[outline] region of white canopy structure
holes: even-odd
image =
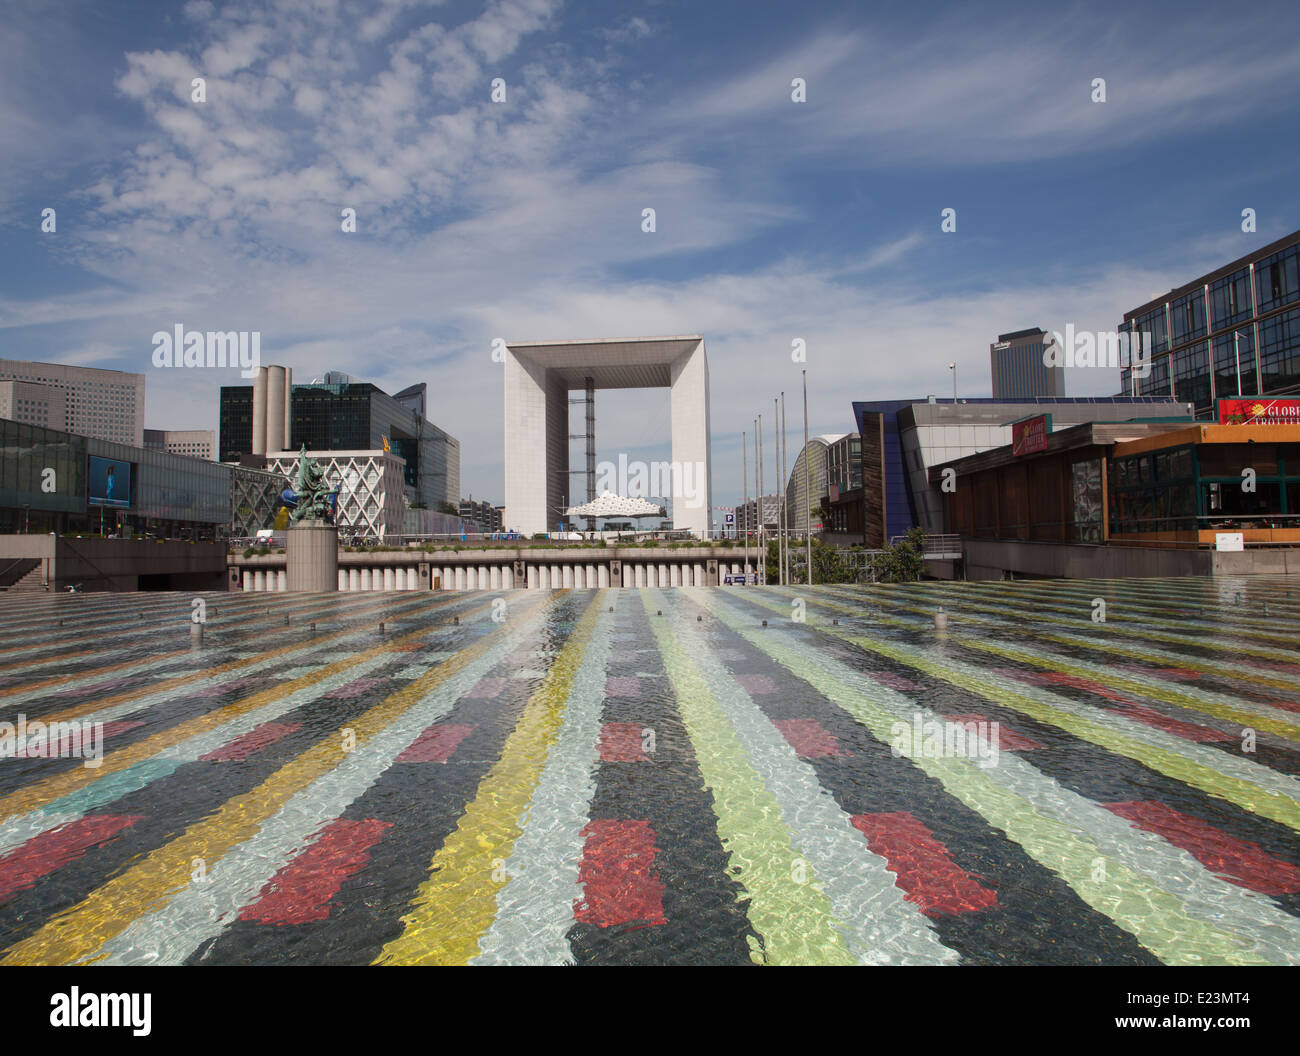
[[[606,490],[597,498],[585,504],[571,507],[565,510],[565,516],[575,518],[589,517],[594,518],[616,518],[625,517],[636,518],[652,516],[666,516],[664,507],[654,505],[643,498],[637,497],[629,498],[616,495]]]

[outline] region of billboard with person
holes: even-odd
[[[125,461],[90,455],[88,471],[88,505],[125,508],[131,506],[133,464]]]

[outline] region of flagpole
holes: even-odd
[[[804,429],[805,450],[804,451],[807,487],[807,495],[809,502],[811,497],[811,479],[810,462],[807,451],[808,441],[807,388],[806,377],[806,368],[802,371],[803,379],[803,395]],[[807,513],[808,520],[807,545],[808,585],[813,585],[812,545],[811,530],[811,509]]]
[[[741,510],[746,510],[748,499],[747,472],[747,434],[742,431],[742,472],[743,498]],[[744,560],[745,584],[748,585],[749,567],[749,536],[747,520],[744,529]],[[740,525],[738,520],[737,526],[739,530]]]

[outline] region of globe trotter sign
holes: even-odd
[[[1221,399],[1217,400],[1219,425],[1247,424],[1254,425],[1300,425],[1300,399],[1258,398],[1246,399]]]
[[[1050,415],[1044,414],[1012,423],[1012,447],[1014,457],[1040,452],[1046,450],[1048,436],[1051,432]]]

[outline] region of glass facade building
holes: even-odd
[[[1122,395],[1171,396],[1196,406],[1198,417],[1213,418],[1216,399],[1258,395],[1273,396],[1300,393],[1300,232],[1296,232],[1125,314],[1119,332],[1142,334],[1152,360],[1149,374],[1129,368],[1122,369]]]
[[[227,535],[231,522],[232,496],[232,467],[184,456],[49,429],[0,418],[0,534],[24,532],[153,534],[162,537],[213,539]],[[115,498],[123,504],[95,505],[88,500],[89,468],[98,459],[127,464],[129,482]]]
[[[406,461],[403,473],[408,499],[435,510],[441,502],[459,503],[459,441],[425,419],[418,409],[424,406],[424,386],[415,386],[403,391],[401,400],[390,396],[372,384],[357,382],[292,385],[290,403],[290,449],[296,451],[305,445],[308,451],[381,451],[386,438],[390,451]],[[234,462],[253,449],[253,386],[226,386],[221,389],[219,456],[222,462]]]

